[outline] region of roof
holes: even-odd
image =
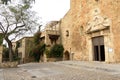
[[[23,37],[16,41],[15,42],[19,41],[25,38],[33,38],[33,36],[27,36]]]
[[[46,26],[53,26],[59,23],[59,21],[51,21],[47,23]]]

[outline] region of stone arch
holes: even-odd
[[[69,51],[65,51],[64,54],[64,60],[70,60],[70,55]]]

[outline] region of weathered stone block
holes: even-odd
[[[3,62],[5,63],[0,63],[0,67],[3,68],[16,68],[18,64],[18,62]]]

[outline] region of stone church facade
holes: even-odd
[[[120,9],[119,4],[120,6],[120,1],[118,0],[71,0],[70,6],[70,10],[67,13],[60,21],[60,27],[61,41],[64,46],[65,49],[64,54],[64,60],[77,60],[92,61],[96,61],[115,62],[120,62],[120,41],[119,43],[120,37]]]

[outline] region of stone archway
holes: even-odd
[[[70,53],[67,51],[65,51],[64,56],[64,60],[70,60]]]

